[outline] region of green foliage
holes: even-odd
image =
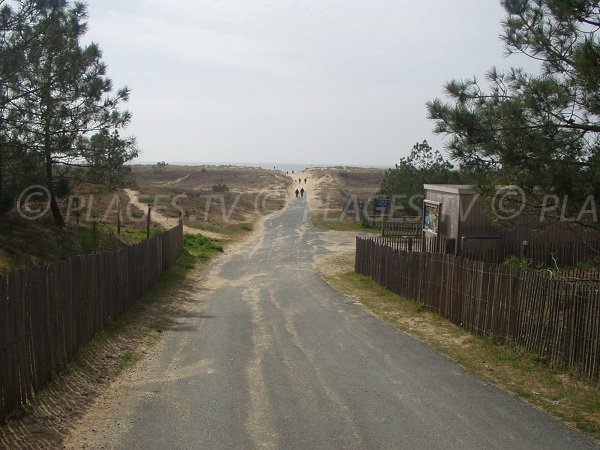
[[[394,169],[390,169],[386,172],[382,181],[380,193],[385,194],[395,201],[394,208],[402,208],[408,213],[414,215],[419,213],[418,208],[424,197],[424,184],[440,184],[465,182],[466,178],[453,168],[452,164],[444,158],[440,151],[434,150],[425,139],[423,142],[414,145],[409,156],[401,158],[399,162]]]
[[[514,256],[509,256],[505,259],[504,264],[515,268],[528,268],[532,266],[532,260],[528,258],[521,257],[512,255]]]
[[[216,193],[221,193],[230,191],[227,185],[222,183],[218,183],[212,186],[212,191]]]
[[[65,178],[61,178],[57,181],[55,189],[55,193],[58,198],[64,198],[68,197],[71,192],[70,187],[69,181]]]
[[[63,260],[78,255],[117,249],[132,242],[118,237],[114,228],[101,223],[97,225],[95,238],[91,223],[69,224],[63,228],[49,227],[46,222],[23,221],[10,216],[0,221],[0,273],[42,265]]]
[[[414,312],[417,313],[419,313],[427,311],[427,309],[424,304],[419,302],[415,302],[414,308]]]
[[[489,171],[496,175],[487,180],[488,187],[493,188],[494,184],[517,184],[528,193],[538,191],[554,194],[561,198],[568,196],[570,205],[577,212],[589,193],[600,199],[600,74],[600,6],[596,0],[559,1],[555,0],[503,0],[507,16],[503,23],[504,32],[502,37],[508,54],[520,53],[539,61],[541,66],[540,74],[530,74],[516,67],[502,74],[493,68],[485,75],[489,86],[485,89],[476,78],[450,81],[444,88],[450,103],[436,99],[428,104],[429,117],[436,122],[435,132],[452,136],[448,147],[451,154],[463,167]],[[533,212],[538,214],[539,205],[533,204]]]
[[[125,88],[113,92],[112,81],[106,77],[106,66],[101,58],[101,49],[94,43],[83,46],[80,42],[86,31],[87,8],[84,3],[63,1],[43,2],[35,0],[21,0],[0,5],[0,192],[7,192],[16,197],[22,188],[30,184],[43,184],[50,193],[52,214],[57,225],[65,225],[56,197],[68,194],[69,188],[67,181],[99,183],[115,186],[128,171],[123,164],[138,155],[134,138],[122,138],[118,132],[130,122],[131,114],[118,108],[129,99],[129,90]]]
[[[583,268],[600,270],[600,256],[594,256],[594,257],[587,261],[578,264],[578,267]]]
[[[194,221],[185,224],[189,227],[229,236],[234,236],[240,234],[240,232],[249,232],[253,230],[253,225],[249,223],[243,223],[229,224],[226,226],[220,226],[206,222]]]
[[[193,234],[184,234],[184,246],[190,253],[202,261],[208,260],[215,252],[224,252],[223,246],[215,241],[199,234],[191,235]]]
[[[135,242],[136,241],[141,241],[146,240],[147,236],[147,230],[144,228],[121,228],[121,236],[125,237],[129,241]],[[154,227],[150,229],[150,236],[151,238],[162,233],[163,231],[162,229]]]
[[[13,208],[14,204],[14,198],[9,193],[4,191],[0,191],[0,215],[4,214],[11,210]]]
[[[79,170],[78,173],[83,181],[111,187],[120,187],[129,185],[131,182],[131,167],[124,164],[137,156],[137,150],[135,146],[135,138],[131,137],[124,138],[120,136],[118,129],[102,129],[90,137],[88,141],[80,140],[79,143],[83,155],[87,162],[84,170]],[[74,171],[70,171],[72,176]]]
[[[161,162],[157,162],[157,164],[152,166],[153,172],[156,173],[163,173],[168,165],[169,164],[164,161],[159,161]]]

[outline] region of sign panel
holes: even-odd
[[[375,214],[387,214],[389,211],[390,206],[390,202],[389,198],[385,197],[376,197],[374,200],[374,210]]]
[[[441,203],[437,202],[433,202],[428,200],[424,200],[423,205],[423,230],[433,234],[438,235],[441,216]]]

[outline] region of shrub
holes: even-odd
[[[228,186],[222,183],[219,183],[212,186],[213,193],[214,192],[228,192],[229,190]]]

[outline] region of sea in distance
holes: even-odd
[[[317,167],[324,168],[331,168],[335,167],[340,168],[348,167],[371,168],[384,170],[390,168],[388,167],[373,165],[362,165],[354,164],[350,165],[340,164],[321,164],[299,163],[284,163],[270,162],[266,163],[248,162],[209,162],[171,161],[167,161],[170,165],[197,166],[207,165],[216,166],[227,166],[250,167],[267,169],[272,170],[278,170],[284,172],[299,172],[305,169]],[[151,165],[156,164],[156,162],[136,160],[129,163],[129,164],[140,165]]]

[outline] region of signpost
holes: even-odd
[[[426,249],[426,238],[427,234],[435,236],[435,251],[439,251],[440,239],[440,227],[442,203],[428,200],[423,200],[423,209],[422,238],[423,240],[421,248]]]
[[[441,216],[441,208],[442,204],[438,202],[434,202],[429,200],[424,200],[423,205],[423,232],[428,232],[436,236],[440,235],[439,234],[439,228]]]

